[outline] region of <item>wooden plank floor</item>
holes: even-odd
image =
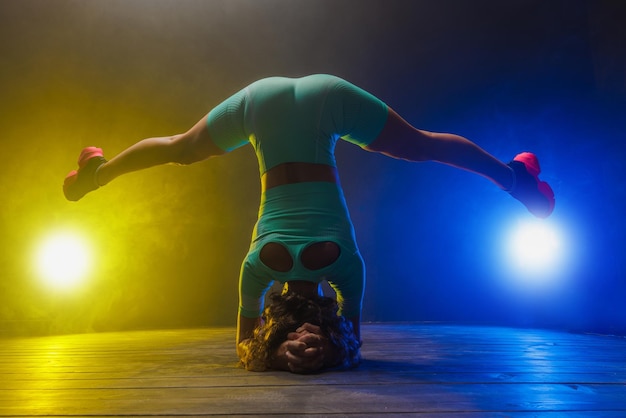
[[[254,373],[238,368],[234,351],[234,329],[206,329],[149,331],[1,339],[0,376],[0,416],[23,417],[42,416],[347,416],[562,417],[626,417],[626,338],[534,330],[430,324],[364,324],[363,365],[356,370],[303,376],[280,372]]]

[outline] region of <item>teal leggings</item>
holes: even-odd
[[[322,74],[296,79],[274,77],[257,81],[227,99],[210,112],[207,119],[210,134],[215,144],[225,151],[230,151],[248,143],[252,144],[256,152],[261,175],[273,167],[285,162],[303,162],[324,164],[336,166],[334,152],[336,141],[340,138],[363,147],[370,144],[380,133],[387,119],[387,105],[369,93],[338,77]]]
[[[273,167],[288,162],[302,162],[336,166],[334,152],[336,143],[339,138],[363,147],[372,143],[378,136],[386,123],[388,110],[383,102],[369,93],[337,77],[322,74],[296,79],[273,77],[258,81],[238,92],[212,110],[207,118],[209,132],[215,144],[227,152],[249,143],[255,148],[261,175]],[[302,280],[318,283],[326,279],[336,291],[343,315],[349,318],[358,315],[361,309],[365,278],[364,264],[356,244],[353,228],[342,191],[338,184],[319,182],[289,184],[272,188],[263,194],[257,223],[255,227],[249,252],[242,265],[240,279],[240,312],[243,316],[253,318],[260,316],[263,308],[263,296],[274,280],[284,283],[291,280]],[[329,265],[317,270],[309,270],[300,263],[300,256],[309,245],[327,241],[335,243],[339,248],[339,258]],[[283,272],[273,270],[261,262],[260,251],[269,242],[284,246],[294,263],[290,271]]]

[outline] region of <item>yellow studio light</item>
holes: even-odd
[[[38,273],[42,280],[52,287],[67,289],[78,285],[85,276],[92,264],[92,256],[91,251],[87,243],[81,237],[74,233],[68,232],[57,232],[50,235],[43,240],[37,248],[36,257],[36,265]]]

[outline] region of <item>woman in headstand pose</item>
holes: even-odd
[[[230,97],[213,109],[186,133],[165,137],[143,139],[107,161],[99,147],[83,148],[78,161],[79,169],[66,175],[63,189],[67,199],[74,201],[123,174],[167,163],[190,164],[223,154],[250,142],[256,151],[260,170],[262,193],[258,220],[254,228],[251,245],[240,272],[237,332],[237,352],[242,363],[249,370],[286,370],[298,373],[314,372],[325,368],[355,366],[360,360],[360,318],[365,279],[365,271],[337,173],[334,150],[338,138],[354,143],[366,150],[409,161],[436,161],[482,175],[523,203],[534,216],[547,217],[554,209],[554,195],[548,184],[537,179],[541,168],[535,155],[527,152],[519,154],[508,164],[503,163],[467,139],[453,134],[427,132],[413,127],[379,99],[342,79],[328,75],[313,75],[296,79],[275,77],[259,80]],[[265,293],[274,280],[284,284],[283,294],[275,296],[264,310],[263,303]],[[320,296],[319,285],[325,279],[336,291],[338,300]]]

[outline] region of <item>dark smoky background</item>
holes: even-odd
[[[295,77],[313,73],[330,73],[345,78],[378,96],[420,129],[461,133],[505,161],[524,149],[536,152],[557,195],[557,209],[551,219],[567,231],[567,259],[550,291],[532,292],[511,284],[514,274],[504,259],[501,236],[516,220],[529,216],[521,205],[481,178],[433,163],[411,164],[364,152],[349,143],[338,143],[337,158],[345,192],[368,271],[363,316],[364,321],[447,321],[561,328],[597,332],[626,333],[624,244],[626,201],[624,181],[626,82],[625,3],[620,1],[548,0],[297,0],[0,0],[0,117],[2,156],[0,183],[0,332],[25,334],[98,331],[164,327],[231,326],[235,324],[238,273],[256,218],[260,193],[257,162],[250,146],[190,167],[166,166],[127,175],[77,203],[64,201],[61,182],[84,146],[97,145],[110,157],[141,138],[184,132],[219,102],[256,79],[274,75]],[[97,251],[92,272],[80,288],[63,292],[43,286],[33,267],[33,252],[38,240],[54,229],[73,229],[87,237]]]

